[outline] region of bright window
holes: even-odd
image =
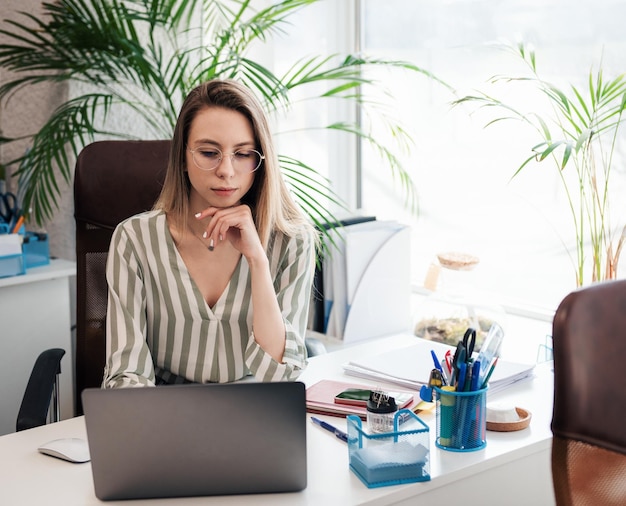
[[[512,122],[485,128],[486,115],[470,114],[475,108],[449,106],[454,96],[441,86],[407,72],[380,70],[376,76],[392,90],[394,112],[416,142],[402,160],[418,188],[420,211],[418,218],[406,211],[390,173],[377,156],[364,147],[362,154],[362,202],[364,212],[385,219],[397,219],[412,225],[412,278],[419,286],[437,252],[452,250],[475,254],[481,261],[473,275],[480,288],[499,295],[504,305],[523,304],[554,309],[563,296],[575,288],[574,267],[564,245],[573,246],[574,230],[561,187],[552,168],[525,170],[519,177],[509,180],[533,144],[532,132]],[[496,41],[525,42],[533,44],[542,76],[561,86],[571,83],[584,86],[590,68],[601,60],[606,74],[613,77],[626,70],[626,34],[621,21],[626,18],[626,4],[615,0],[520,0],[505,2],[494,0],[361,0],[363,51],[369,55],[409,61],[429,70],[455,88],[460,96],[486,87],[487,80],[495,74],[519,75],[525,71],[522,61],[490,45]],[[284,38],[290,49],[276,61],[284,61],[294,55],[350,51],[350,40],[330,35],[351,33],[356,10],[341,7],[354,2],[322,2],[307,11],[306,22],[293,18],[295,38]],[[353,197],[344,161],[353,161],[350,144],[334,144],[327,150],[322,138],[312,152],[330,153],[326,163],[330,177],[344,181],[339,187],[350,202]],[[622,226],[626,217],[626,199],[613,199],[613,220]],[[624,194],[626,183],[626,168],[615,171],[613,187]],[[385,140],[386,130],[375,130],[379,139]],[[623,160],[624,146],[616,154]],[[624,257],[620,271],[626,272]]]

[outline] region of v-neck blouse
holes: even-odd
[[[235,381],[251,373],[260,381],[295,380],[306,365],[305,335],[314,267],[312,240],[306,235],[291,238],[279,233],[273,234],[268,250],[272,279],[284,320],[286,345],[282,363],[278,363],[256,343],[252,329],[251,281],[247,261],[241,257],[227,286],[213,307],[209,307],[191,276],[170,234],[165,214],[161,211],[150,211],[130,218],[119,224],[113,234],[107,262],[106,274],[109,287],[106,337],[107,358],[102,387],[154,385],[158,381],[224,382]]]

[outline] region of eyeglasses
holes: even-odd
[[[260,166],[265,157],[257,151],[252,149],[242,149],[229,154],[233,168],[240,173],[250,173],[256,171]],[[195,164],[199,169],[207,171],[215,170],[222,162],[224,155],[218,148],[211,146],[200,146],[194,149],[188,148],[192,155],[193,160]]]

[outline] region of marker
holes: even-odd
[[[324,429],[335,434],[335,436],[345,442],[347,442],[348,438],[347,434],[337,428],[326,422],[315,417],[311,417],[312,421]]]

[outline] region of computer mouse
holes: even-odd
[[[38,450],[40,453],[75,463],[82,463],[90,461],[90,456],[88,444],[86,440],[78,438],[63,438],[51,441],[40,446]]]

